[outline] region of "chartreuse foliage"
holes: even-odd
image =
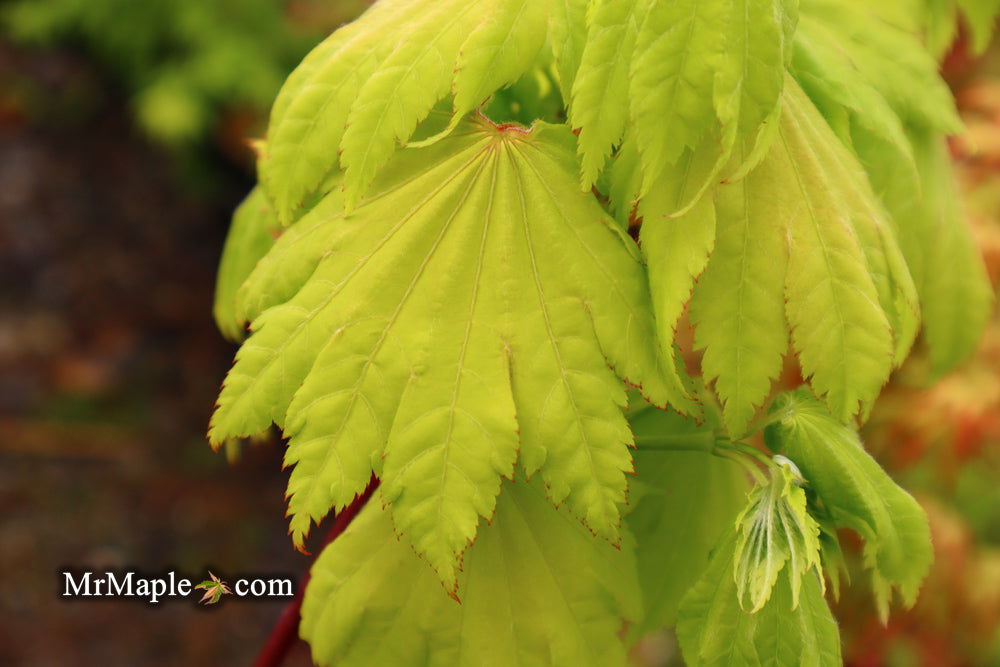
[[[636,564],[643,591],[643,613],[630,628],[630,636],[638,637],[676,623],[678,604],[688,588],[707,566],[709,557],[720,537],[734,522],[745,504],[749,485],[745,472],[739,464],[726,458],[712,455],[717,441],[717,423],[699,425],[674,413],[657,410],[641,400],[632,400],[629,421],[638,447],[635,454],[636,476],[630,485],[630,503],[633,507],[626,517],[627,525],[634,535],[644,536],[635,546]]]
[[[904,604],[911,606],[915,601],[921,583],[933,558],[926,516],[915,500],[891,480],[872,457],[865,452],[855,432],[837,423],[822,406],[806,392],[800,390],[780,395],[774,405],[776,421],[766,430],[769,447],[793,459],[809,482],[809,487],[822,502],[834,526],[852,528],[865,539],[864,558],[866,568],[871,570],[874,591],[881,615],[886,618],[893,589],[898,589]]]
[[[965,27],[970,38],[968,45],[977,54],[985,50],[994,32],[996,18],[1000,11],[1000,0],[886,0],[882,2],[866,4],[866,9],[890,24],[904,28],[923,37],[930,52],[939,57],[943,56],[959,35],[959,25]],[[862,4],[862,0],[850,0]]]
[[[787,568],[793,608],[798,605],[802,577],[811,569],[822,584],[820,556],[819,525],[807,512],[805,493],[800,485],[805,481],[793,463],[785,459],[781,459],[769,484],[756,487],[749,495],[747,505],[736,520],[738,531],[734,557],[737,593],[741,606],[752,613],[759,611],[769,599],[780,572]]]
[[[242,340],[245,330],[235,312],[236,294],[260,260],[271,248],[279,231],[277,220],[263,191],[257,186],[240,205],[234,214],[219,266],[213,313],[218,327],[227,338],[234,341]]]
[[[896,220],[907,220],[906,233],[900,235],[900,244],[923,305],[924,332],[933,371],[938,374],[945,373],[972,353],[989,318],[994,299],[981,255],[968,227],[964,224],[957,190],[944,139],[927,128],[908,128],[908,138],[919,172],[920,198],[912,198],[910,189],[894,180],[889,172],[889,156],[878,151],[876,146],[865,145],[863,149],[871,164],[872,180],[885,190],[884,201]]]
[[[923,5],[801,0],[483,0],[379,0],[362,18],[332,34],[290,76],[274,106],[260,161],[261,185],[238,212],[220,269],[216,318],[230,337],[250,331],[225,382],[209,433],[214,445],[279,426],[288,440],[291,537],[301,549],[312,524],[350,504],[375,474],[381,485],[377,497],[318,559],[304,604],[302,630],[319,662],[357,664],[620,664],[631,641],[671,624],[691,665],[839,664],[838,630],[824,598],[828,577],[836,594],[844,562],[835,531],[849,527],[860,534],[877,604],[884,616],[895,589],[911,605],[932,556],[923,510],[862,450],[856,431],[892,371],[909,354],[923,322],[932,361],[940,372],[958,363],[972,350],[991,296],[948,179],[942,134],[959,128],[953,105],[922,42]],[[774,380],[794,360],[810,386],[775,395]],[[766,424],[769,453],[747,443]]]
[[[395,149],[396,143],[408,141],[419,123],[442,98],[453,92],[456,119],[475,108],[496,90],[515,81],[535,64],[552,23],[559,60],[575,58],[574,38],[583,14],[564,7],[573,1],[497,0],[470,3],[463,0],[382,0],[358,20],[333,34],[310,54],[290,78],[275,103],[268,132],[270,148],[259,170],[273,200],[280,220],[286,225],[299,216],[304,203],[319,192],[329,175],[343,167],[348,206],[356,204]]]
[[[713,196],[678,219],[645,221],[641,234],[651,273],[650,279],[662,335],[664,322],[678,320],[697,271],[680,272],[677,265],[685,258],[700,257],[707,265],[690,299],[691,318],[697,327],[696,345],[705,350],[703,370],[724,403],[727,427],[735,436],[743,433],[757,406],[768,396],[772,379],[779,373],[789,338],[815,391],[825,397],[835,415],[844,421],[869,408],[893,366],[904,358],[917,332],[918,298],[891,225],[854,156],[839,142],[810,100],[791,79],[786,85],[782,113],[773,145],[761,162],[746,178],[719,186]],[[715,244],[680,230],[695,216],[705,216],[694,224],[703,230],[715,219]],[[676,289],[687,277],[687,289]]]
[[[625,665],[625,649],[619,634],[623,619],[633,619],[639,612],[639,595],[630,540],[619,549],[594,537],[566,511],[554,511],[537,479],[530,483],[519,480],[504,485],[492,523],[482,529],[476,542],[467,552],[455,600],[446,594],[429,568],[404,541],[396,538],[389,512],[381,508],[384,498],[374,498],[341,538],[324,551],[313,568],[302,611],[302,635],[311,643],[314,661],[324,665],[518,665]]]
[[[787,568],[778,573],[770,598],[757,613],[748,614],[738,601],[737,584],[730,575],[736,542],[732,532],[719,543],[708,567],[684,598],[677,623],[677,634],[687,665],[694,667],[741,665],[756,667],[794,665],[806,667],[833,667],[842,664],[838,627],[823,596],[820,580],[812,575],[803,578],[796,605],[791,580],[796,575]]]
[[[653,323],[642,268],[634,252],[593,198],[578,191],[573,173],[573,137],[565,127],[538,125],[530,130],[505,130],[482,120],[467,122],[431,147],[401,150],[374,186],[366,202],[347,215],[336,193],[323,201],[285,233],[248,279],[235,308],[255,332],[242,347],[220,397],[210,432],[212,442],[258,433],[274,420],[291,440],[285,461],[295,465],[289,484],[291,529],[299,546],[313,521],[349,503],[375,472],[380,478],[395,521],[450,587],[456,582],[456,559],[475,535],[479,518],[491,516],[502,476],[511,476],[518,457],[526,473],[541,472],[554,502],[565,502],[597,533],[617,543],[620,518],[617,504],[624,502],[631,436],[622,412],[626,391],[615,373],[637,385],[654,401],[693,408],[675,370],[663,368],[654,344]]]
[[[946,51],[958,34],[960,23],[966,27],[971,35],[970,45],[975,53],[980,53],[985,50],[994,32],[996,18],[1000,11],[1000,0],[906,0],[902,2],[897,0],[897,4],[907,5],[916,4],[923,12],[914,12],[917,28],[925,34],[929,47],[934,54],[940,56]]]
[[[927,518],[913,498],[894,483],[862,447],[855,431],[841,424],[806,388],[780,394],[774,403],[765,439],[775,455],[768,466],[769,478],[753,489],[733,528],[720,541],[706,570],[681,601],[676,628],[686,660],[693,665],[782,665],[786,664],[833,665],[841,662],[836,627],[824,598],[823,568],[836,585],[843,562],[835,530],[850,527],[864,538],[864,564],[872,573],[872,587],[880,613],[886,617],[893,589],[898,588],[904,605],[912,605],[932,558]]]

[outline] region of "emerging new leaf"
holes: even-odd
[[[780,572],[786,571],[791,588],[792,609],[797,608],[802,579],[812,568],[818,581],[823,584],[820,556],[820,526],[808,513],[805,493],[801,487],[804,481],[794,463],[782,458],[775,458],[778,463],[768,484],[755,487],[749,496],[747,505],[736,520],[737,540],[734,561],[734,573],[740,605],[751,613],[757,613],[769,600]]]
[[[682,601],[678,617],[677,636],[688,667],[769,667],[791,665],[806,667],[840,667],[842,663],[839,633],[836,623],[824,599],[819,577],[804,577],[798,601],[795,605],[791,580],[794,575],[787,567],[779,573],[770,598],[757,613],[747,614],[740,604],[736,583],[731,575],[737,537],[730,531],[716,548],[708,567]]]
[[[597,534],[618,541],[619,504],[625,500],[631,434],[622,411],[626,397],[621,377],[638,386],[654,403],[696,413],[678,372],[658,355],[645,278],[634,246],[591,197],[577,187],[573,136],[565,126],[499,127],[479,117],[433,145],[398,151],[364,204],[348,214],[333,194],[286,232],[245,283],[238,310],[254,323],[227,379],[209,432],[213,443],[259,431],[275,421],[291,441],[284,462],[295,466],[288,487],[292,535],[300,546],[312,522],[350,502],[376,472],[398,527],[452,588],[456,581],[457,558],[476,534],[479,518],[491,516],[502,476],[511,476],[517,457],[529,475],[539,470],[554,503],[565,503]]]

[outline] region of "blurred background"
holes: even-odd
[[[200,577],[209,566],[218,574],[287,573],[300,579],[310,560],[294,551],[286,534],[279,441],[249,447],[232,465],[207,447],[204,432],[218,388],[236,348],[219,336],[210,317],[214,275],[231,211],[253,185],[253,156],[246,139],[262,136],[269,104],[289,71],[315,42],[364,9],[363,0],[7,0],[0,4],[0,512],[0,665],[250,664],[285,603],[227,600],[205,609],[186,599],[150,607],[133,602],[61,603],[57,573],[60,567],[174,569]],[[837,606],[849,665],[931,666],[1000,665],[1000,318],[995,317],[975,359],[930,388],[926,363],[919,351],[896,376],[880,401],[865,434],[870,448],[895,477],[924,503],[931,520],[938,560],[916,608],[879,625],[860,572]],[[1000,278],[1000,46],[972,59],[961,35],[942,67],[959,101],[969,131],[951,144],[971,223],[983,249],[995,286]],[[674,661],[668,640],[647,642],[635,657],[642,665]],[[308,664],[308,652],[299,644],[285,664]]]
[[[287,573],[300,580],[310,560],[294,551],[286,532],[280,442],[249,448],[234,466],[208,448],[204,434],[217,391],[236,347],[222,340],[211,319],[214,275],[231,212],[254,183],[253,157],[245,139],[263,135],[269,105],[285,77],[314,44],[365,8],[361,0],[14,0],[0,3],[0,513],[0,665],[250,665],[285,603],[231,601],[201,609],[189,600],[162,603],[154,608],[135,602],[65,603],[58,600],[60,567],[169,569],[204,578],[206,566],[222,576],[258,572]],[[300,646],[287,664],[308,664],[308,653]]]

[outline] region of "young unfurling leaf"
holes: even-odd
[[[686,664],[690,667],[772,667],[788,665],[807,667],[838,667],[842,664],[839,630],[824,598],[819,578],[809,574],[802,581],[798,604],[794,602],[791,578],[795,576],[788,567],[778,573],[770,598],[757,612],[748,614],[740,604],[736,581],[732,575],[737,537],[731,530],[716,547],[708,567],[681,602],[677,625],[677,634]]]
[[[758,612],[770,598],[780,572],[786,571],[790,587],[793,610],[798,604],[802,577],[810,576],[809,571],[823,584],[820,558],[819,525],[807,512],[805,491],[800,486],[805,482],[794,464],[783,458],[773,470],[772,477],[768,484],[756,487],[750,494],[747,505],[736,520],[737,539],[734,563],[737,594],[741,606],[752,614]]]

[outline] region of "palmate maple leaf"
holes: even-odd
[[[226,583],[220,579],[209,570],[210,579],[205,580],[198,584],[194,589],[204,589],[205,592],[199,602],[203,604],[214,604],[218,602],[223,594],[231,594],[232,592]]]
[[[625,500],[631,434],[621,409],[626,399],[623,379],[640,386],[650,401],[688,413],[698,412],[678,372],[658,353],[648,292],[638,251],[592,197],[579,191],[574,157],[575,139],[567,127],[538,123],[531,129],[505,128],[475,116],[436,144],[399,151],[362,204],[348,215],[336,190],[282,235],[240,288],[234,310],[252,329],[227,378],[209,432],[213,445],[260,432],[275,421],[290,440],[284,463],[293,466],[288,489],[292,538],[300,549],[312,523],[350,503],[376,473],[397,528],[436,569],[448,589],[454,589],[459,556],[475,536],[479,519],[491,517],[502,477],[511,477],[518,461],[529,476],[540,471],[553,503],[564,503],[596,533],[618,542],[619,504]]]

